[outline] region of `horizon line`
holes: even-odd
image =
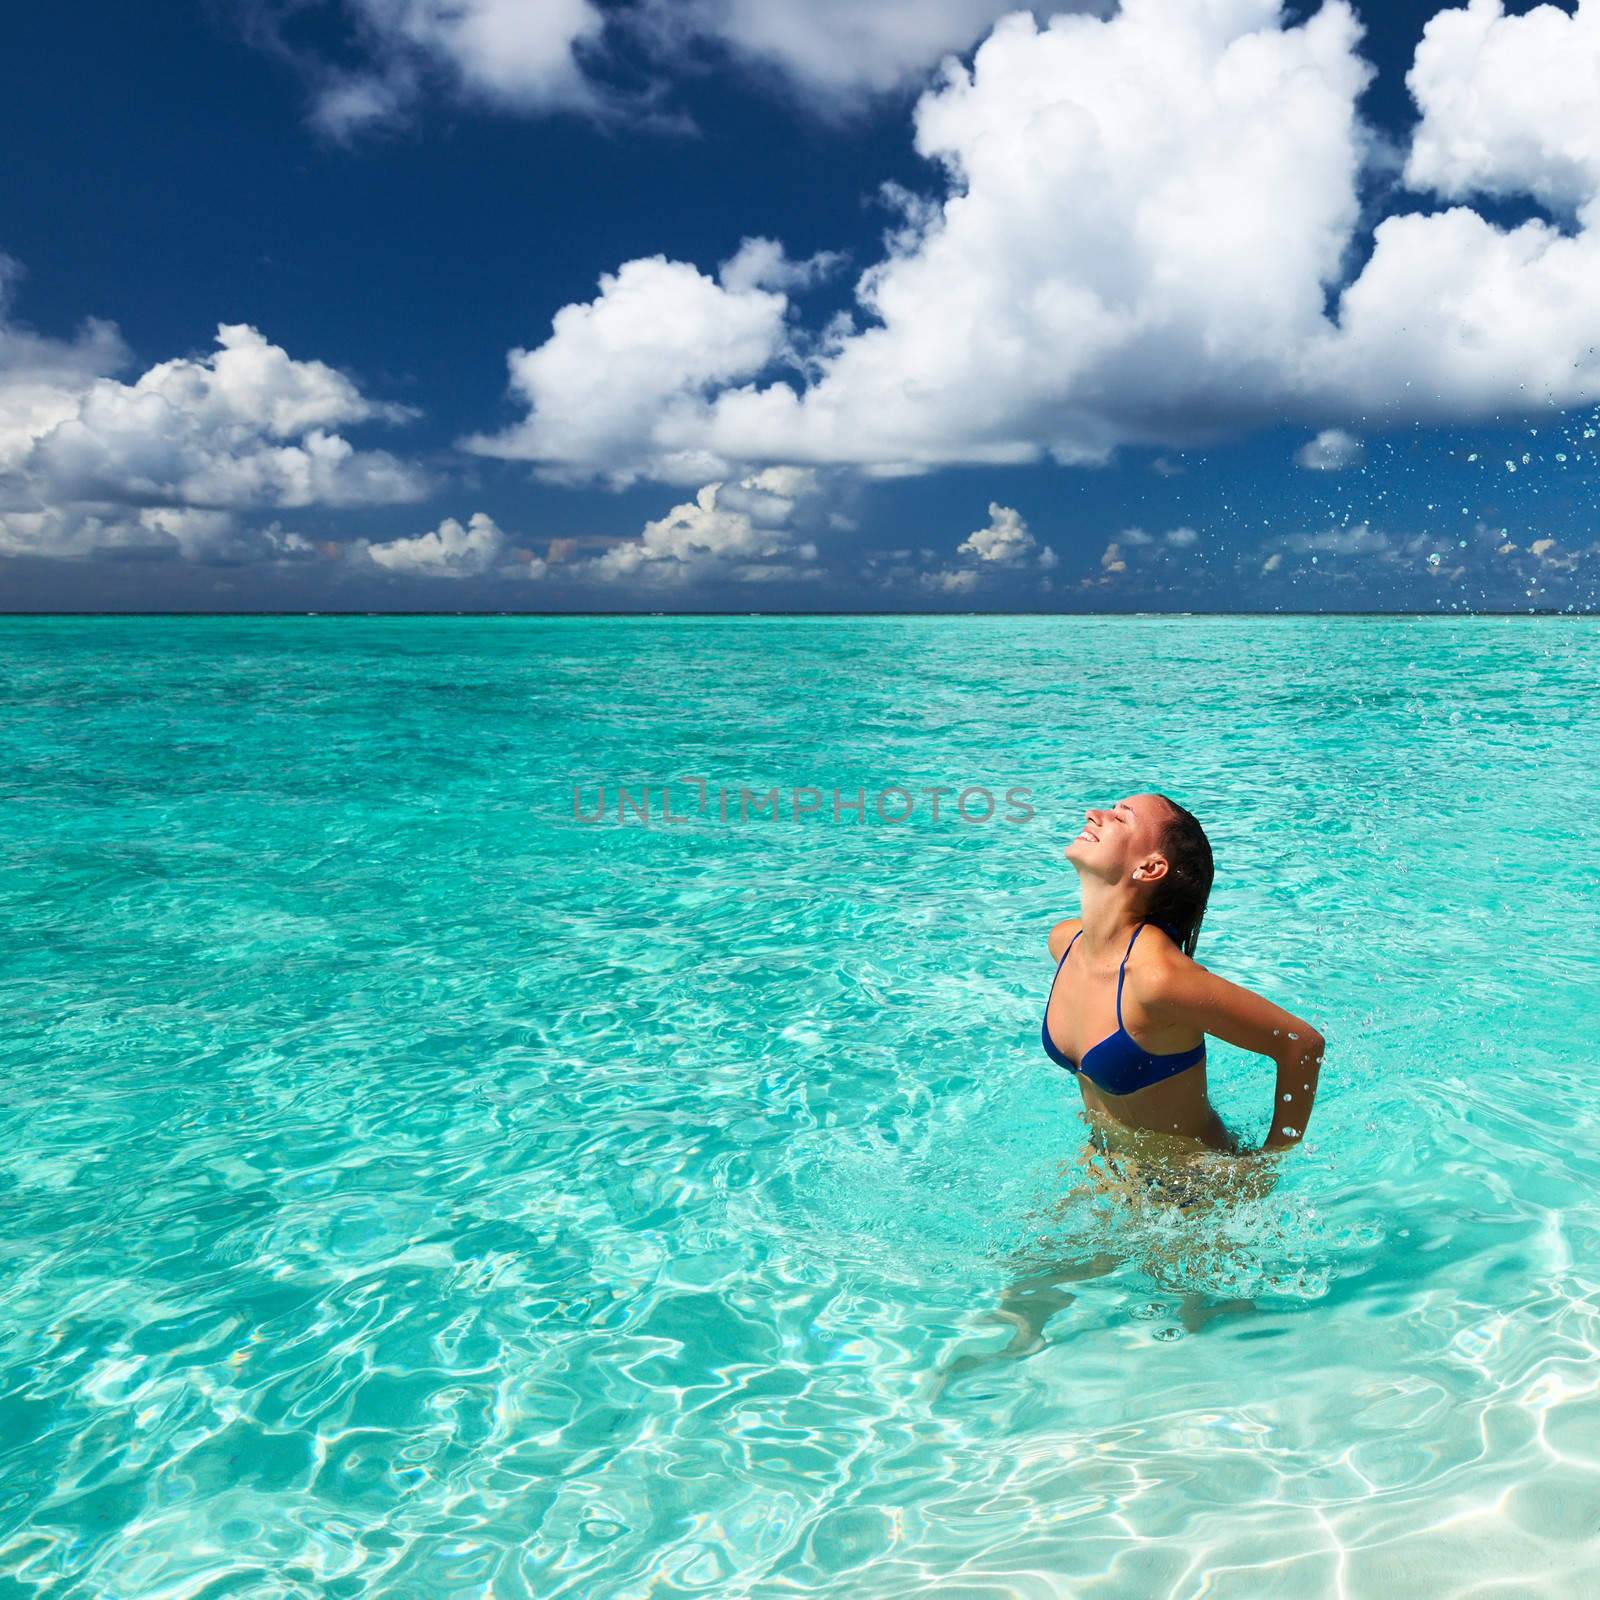
[[[1473,609],[1464,611],[1401,609],[1300,609],[1200,611],[1099,610],[1082,611],[997,609],[964,611],[909,609],[771,609],[708,609],[518,610],[421,608],[259,609],[0,609],[0,619],[101,618],[405,618],[409,617],[585,619],[608,618],[660,619],[677,618],[776,618],[933,617],[955,619],[971,617],[1021,617],[1090,619],[1101,617],[1159,620],[1296,617],[1366,618],[1550,618],[1590,619],[1600,616],[1600,610],[1587,606],[1581,610],[1566,608]]]

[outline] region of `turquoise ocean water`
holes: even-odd
[[[1578,1595],[1600,1564],[1600,870],[1596,849],[1600,629],[1561,619],[196,619],[0,620],[0,1598],[257,1597],[888,1597]],[[1202,1221],[1074,1198],[1079,1095],[1039,1049],[1051,923],[1076,909],[1063,851],[1087,805],[1150,786],[1169,790],[1206,821],[1220,868],[1200,959],[1311,1018],[1330,1041],[1322,1097],[1276,1191]],[[1232,1125],[1259,1138],[1269,1116],[1271,1065],[1215,1045],[1213,1092]],[[891,786],[991,790],[993,820],[932,819],[924,796],[903,825],[878,820],[873,797]],[[780,789],[784,815],[738,817],[738,787]],[[1006,823],[1010,787],[1031,789],[1032,818]],[[823,810],[794,818],[793,789],[819,789]],[[651,821],[615,809],[651,784]]]

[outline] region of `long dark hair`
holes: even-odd
[[[1168,863],[1168,872],[1151,888],[1145,915],[1164,928],[1187,955],[1193,958],[1214,877],[1214,861],[1210,842],[1196,817],[1165,795],[1158,795],[1170,811],[1159,846]]]

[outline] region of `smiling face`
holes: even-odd
[[[1142,792],[1125,798],[1108,807],[1088,809],[1083,829],[1064,851],[1067,859],[1082,873],[1088,873],[1111,882],[1130,880],[1135,869],[1141,869],[1150,882],[1164,873],[1165,861],[1161,848],[1169,811],[1160,796]]]

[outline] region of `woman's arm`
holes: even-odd
[[[1174,952],[1142,973],[1136,991],[1140,1003],[1157,1021],[1188,1026],[1275,1061],[1277,1069],[1271,1126],[1262,1148],[1271,1152],[1293,1147],[1304,1134],[1316,1094],[1326,1039],[1316,1028],[1252,991],[1214,975],[1179,952]]]

